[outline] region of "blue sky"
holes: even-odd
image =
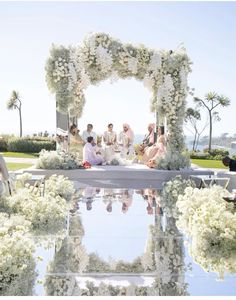
[[[235,60],[236,46],[236,2],[123,2],[22,2],[0,2],[0,133],[19,133],[19,119],[16,111],[7,111],[6,102],[13,89],[18,90],[21,96],[23,104],[23,133],[36,132],[47,130],[51,132],[55,131],[55,103],[54,96],[47,90],[44,67],[52,43],[65,45],[74,44],[80,44],[88,32],[105,32],[125,43],[129,42],[135,45],[144,44],[151,48],[175,49],[182,41],[193,63],[193,71],[189,77],[189,85],[196,89],[195,95],[202,98],[207,91],[214,91],[227,96],[231,99],[231,107],[220,109],[221,122],[214,125],[213,135],[218,135],[224,132],[236,133],[236,128],[233,124],[236,108],[235,96],[236,92],[236,64]],[[114,84],[107,81],[102,83],[98,86],[90,86],[86,92],[86,104],[83,115],[79,122],[79,127],[83,130],[88,122],[94,123],[94,129],[98,132],[104,132],[108,123],[113,122],[116,131],[120,131],[123,122],[129,123],[136,133],[144,133],[149,122],[154,120],[154,116],[149,110],[150,93],[140,82],[133,80],[121,80]],[[187,104],[191,106],[191,97]]]

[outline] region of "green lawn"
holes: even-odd
[[[13,152],[1,152],[0,154],[4,156],[2,157],[9,157],[24,158],[37,158],[39,155],[36,153],[29,153]]]
[[[191,163],[198,165],[199,167],[208,168],[213,168],[228,169],[228,167],[225,167],[221,161],[215,160],[209,160],[195,159],[191,159]]]
[[[32,164],[24,163],[6,163],[7,167],[9,171],[15,171],[15,170],[28,168],[32,166]]]

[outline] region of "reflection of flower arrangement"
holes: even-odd
[[[61,241],[60,239],[58,245],[56,241],[56,250],[55,254],[54,259],[48,266],[48,271],[51,273],[66,273],[68,272],[81,273],[85,270],[89,260],[88,255],[86,252],[86,250],[82,244],[82,239],[81,235],[76,237],[66,237]]]
[[[49,89],[56,94],[57,106],[60,112],[67,113],[70,109],[70,115],[80,117],[85,103],[84,94],[84,90],[91,84],[97,84],[104,80],[110,78],[114,79],[121,78],[133,77],[143,82],[146,87],[152,92],[152,111],[157,110],[161,118],[167,117],[169,133],[171,137],[170,142],[170,147],[171,153],[177,162],[170,164],[171,160],[166,163],[162,162],[162,167],[171,168],[179,168],[188,166],[187,161],[182,157],[177,154],[182,152],[184,148],[184,144],[182,126],[184,118],[185,102],[188,93],[187,78],[190,68],[191,63],[184,48],[180,48],[175,51],[161,51],[149,49],[143,46],[135,47],[130,44],[124,44],[104,33],[95,33],[87,36],[84,41],[82,46],[66,48],[61,46],[58,47],[54,45],[51,50],[51,55],[46,64],[46,78]]]
[[[225,272],[236,272],[236,216],[233,204],[223,201],[222,197],[229,195],[228,191],[219,186],[213,186],[209,188],[201,189],[186,187],[184,195],[180,195],[177,202],[178,207],[181,212],[177,225],[182,230],[191,238],[190,252],[197,263],[198,263],[207,271],[211,271],[219,273],[222,278]]]
[[[15,296],[32,295],[33,293],[32,289],[36,274],[34,270],[35,268],[35,263],[33,255],[35,249],[31,240],[26,237],[30,227],[30,222],[26,221],[23,216],[15,216],[13,215],[10,217],[4,213],[0,213],[0,296]]]
[[[59,196],[54,196],[50,195],[40,196],[31,192],[29,188],[24,188],[18,190],[16,194],[15,194],[9,198],[9,206],[14,212],[19,213],[24,215],[26,219],[32,223],[32,228],[36,231],[44,231],[48,233],[57,231],[65,225],[65,220],[67,205],[65,200]]]
[[[69,236],[57,240],[55,246],[55,251],[54,260],[49,264],[47,268],[49,272],[54,273],[63,273],[72,272],[79,273],[83,272],[88,264],[89,259],[85,249],[81,242],[84,234],[84,231],[80,216],[78,215],[74,215],[69,217]],[[76,280],[74,276],[64,275],[59,276],[53,275],[47,275],[45,279],[44,285],[47,295],[52,296],[63,296],[80,295],[78,287]]]
[[[58,153],[57,151],[50,151],[42,150],[40,153],[39,159],[37,161],[36,168],[41,169],[74,169],[79,168],[80,163],[81,164],[74,155],[62,152]]]
[[[52,175],[47,181],[46,179],[45,188],[46,193],[53,195],[62,197],[63,198],[68,201],[69,199],[70,201],[75,193],[74,185],[72,181],[62,175]]]
[[[47,275],[45,281],[44,288],[45,286],[46,295],[49,296],[71,296],[80,295],[80,294],[77,282],[75,276],[65,275]]]
[[[146,249],[149,249],[150,253],[149,268],[155,271],[155,280],[152,286],[153,292],[152,290],[153,295],[165,296],[178,295],[187,295],[187,285],[184,281],[184,274],[185,268],[184,261],[184,257],[183,238],[180,234],[177,228],[175,223],[175,219],[171,217],[167,219],[167,228],[163,231],[161,224],[161,219],[157,220],[155,226],[151,225],[150,230],[148,241]]]
[[[101,258],[95,253],[90,253],[89,256],[89,263],[86,269],[87,272],[99,272],[126,273],[140,273],[144,271],[141,261],[141,257],[137,257],[133,262],[126,262],[122,260],[118,260],[118,261],[111,259],[107,262]]]
[[[7,202],[8,206],[13,212],[23,214],[26,219],[30,221],[34,230],[38,232],[54,233],[62,230],[65,225],[65,220],[67,212],[68,207],[66,201],[71,199],[75,192],[74,188],[73,183],[63,176],[52,175],[45,183],[45,196],[40,196],[37,190],[33,190],[35,189],[27,183],[24,188],[18,188],[13,196],[7,198]],[[25,184],[25,180],[30,179],[30,174],[22,175],[18,176],[16,186],[20,187]]]
[[[49,273],[69,273],[67,272],[81,273],[85,270],[88,264],[89,258],[83,245],[82,244],[82,238],[84,234],[83,226],[79,215],[74,215],[69,217],[69,236],[67,236],[62,239],[58,239],[55,244],[55,251],[54,260],[49,264],[47,268]],[[47,295],[73,295],[73,291],[76,285],[75,277],[67,276],[55,276],[47,275],[44,285],[47,293]]]
[[[179,175],[169,181],[164,183],[163,186],[162,195],[160,198],[160,202],[161,206],[164,210],[166,215],[169,217],[178,217],[178,210],[176,206],[176,203],[178,199],[178,196],[184,193],[185,188],[188,186],[193,186],[193,182],[190,180],[185,180]]]
[[[100,284],[96,285],[92,282],[91,281],[87,281],[85,287],[80,289],[80,295],[83,296],[145,296],[152,295],[152,288],[148,286],[139,286],[132,284],[131,284],[127,286],[123,286],[111,284],[107,284],[102,282]]]

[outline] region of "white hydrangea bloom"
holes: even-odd
[[[97,64],[100,65],[103,73],[106,73],[110,71],[112,67],[113,60],[111,54],[107,51],[108,50],[100,45],[96,48],[96,52]]]
[[[133,74],[137,74],[138,61],[137,58],[133,57],[129,57],[131,58],[128,58],[128,66],[129,72],[130,70]]]
[[[153,92],[153,87],[155,83],[153,76],[152,78],[148,73],[146,74],[145,75],[143,81],[144,86],[148,88],[149,91]]]
[[[154,51],[153,55],[151,57],[149,65],[148,70],[153,71],[155,73],[159,72],[159,71],[161,67],[161,57],[159,53],[160,52]]]
[[[120,78],[117,71],[113,71],[111,74],[110,78],[110,82],[112,83],[117,82]]]
[[[89,75],[86,73],[85,69],[82,69],[80,74],[80,78],[78,83],[79,89],[80,90],[86,89],[90,84],[91,84]]]

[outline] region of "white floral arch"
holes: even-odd
[[[168,129],[168,146],[166,157],[158,162],[158,167],[162,169],[178,169],[188,166],[189,161],[182,153],[184,149],[183,128],[183,124],[187,93],[188,95],[187,77],[190,70],[191,63],[183,46],[175,51],[157,50],[150,49],[142,45],[138,47],[128,44],[124,44],[104,33],[94,33],[88,35],[84,40],[82,45],[76,47],[52,46],[49,58],[46,65],[46,78],[49,89],[56,95],[57,110],[62,113],[67,114],[71,117],[75,117],[79,118],[82,114],[85,103],[84,90],[91,84],[95,85],[109,78],[113,81],[132,77],[142,82],[152,93],[151,106],[151,110],[158,113],[160,125],[163,121],[165,116]]]

